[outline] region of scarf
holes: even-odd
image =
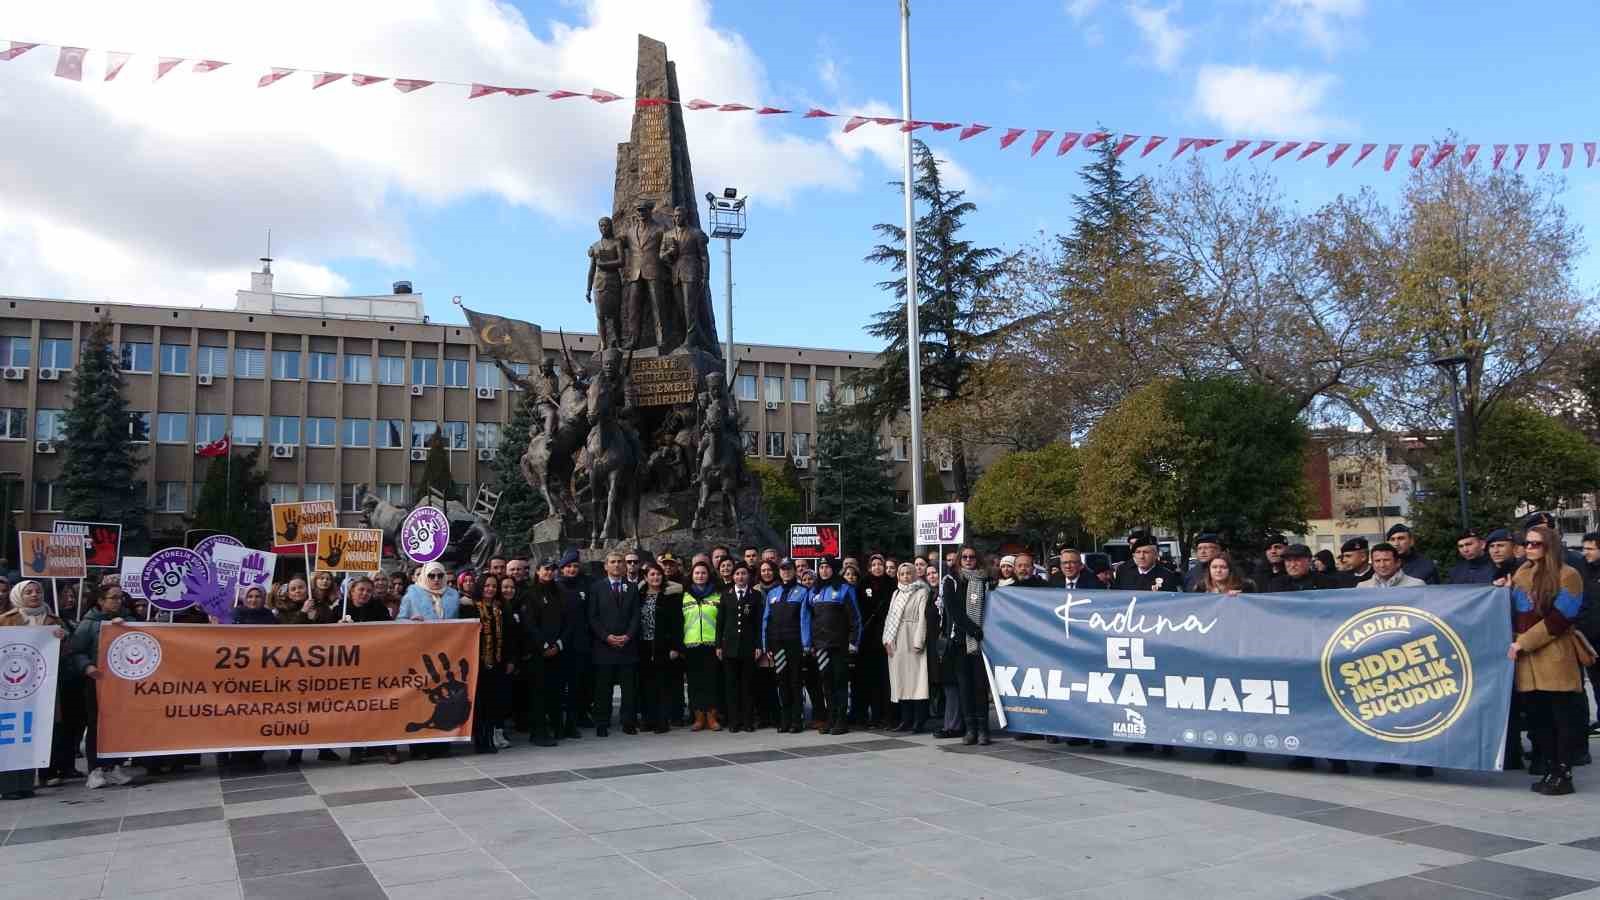
[[[704,600],[705,598],[718,590],[717,585],[714,581],[709,581],[703,586],[691,583],[687,588],[688,593],[697,600]]]
[[[444,567],[436,562],[430,562],[418,570],[415,582],[430,598],[436,619],[443,619],[443,609],[442,600],[447,584],[447,579],[440,579],[440,586],[437,591],[431,588],[427,577],[431,572],[445,573]]]
[[[49,608],[43,603],[42,588],[37,581],[25,580],[13,586],[10,592],[10,600],[12,607],[20,613],[24,619],[26,624],[35,626],[44,625],[51,612]],[[38,586],[41,592],[41,601],[38,606],[31,608],[23,606],[23,590],[30,584]]]

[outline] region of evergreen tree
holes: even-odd
[[[123,526],[123,553],[136,554],[148,547],[149,529],[145,481],[138,478],[141,459],[133,440],[130,412],[123,391],[123,381],[111,343],[111,323],[108,315],[94,324],[83,344],[73,378],[71,405],[66,417],[63,466],[61,480],[64,496],[62,518],[117,523]]]
[[[521,470],[521,457],[528,444],[535,414],[533,394],[525,390],[513,405],[511,418],[503,430],[493,467],[500,496],[493,525],[496,531],[515,552],[526,552],[533,527],[546,517],[548,510],[539,487],[528,483]]]
[[[923,411],[963,400],[975,366],[990,336],[981,332],[987,317],[987,291],[1005,268],[998,249],[977,246],[959,236],[968,215],[976,211],[976,205],[964,199],[964,192],[944,187],[939,161],[922,141],[913,142],[916,177],[912,187],[915,199],[926,211],[916,220],[918,303]],[[864,419],[876,423],[890,420],[909,406],[904,227],[881,223],[874,228],[887,242],[874,247],[865,260],[890,266],[901,277],[878,284],[896,297],[897,302],[876,315],[868,332],[887,341],[880,366],[861,370],[852,381],[866,393],[857,411]],[[951,437],[956,497],[966,499],[971,486],[965,448],[958,433]]]
[[[266,483],[266,472],[259,467],[260,447],[250,447],[236,455],[232,461],[227,457],[211,458],[206,477],[196,501],[190,528],[215,530],[233,536],[249,547],[265,547],[269,539],[269,506],[263,499]]]
[[[781,536],[786,537],[792,524],[804,521],[802,498],[797,471],[793,468],[793,462],[790,458],[782,462],[772,462],[756,459],[747,460],[745,464],[747,471],[760,486],[767,519],[774,532]]]
[[[427,453],[422,476],[414,486],[413,505],[421,504],[431,492],[447,499],[461,499],[456,494],[451,474],[448,448],[441,430],[436,428],[426,443]]]
[[[825,413],[819,424],[816,455],[815,498],[811,521],[840,523],[846,546],[855,550],[905,551],[909,549],[911,523],[909,514],[897,512],[894,507],[895,483],[893,464],[886,459],[875,432],[862,426],[859,419],[846,413]]]

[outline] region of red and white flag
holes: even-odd
[[[1453,154],[1457,146],[1452,143],[1443,143],[1438,148],[1430,159],[1429,164],[1430,168],[1436,167],[1442,162]]]
[[[1523,161],[1526,155],[1530,145],[1525,143],[1521,143],[1512,145],[1517,152],[1514,168],[1519,168]]]
[[[1002,150],[1007,148],[1017,140],[1027,130],[1020,128],[1008,128],[1006,132],[1002,137],[999,145]]]
[[[55,76],[75,81],[82,81],[84,57],[87,52],[85,48],[64,46],[59,49],[58,61],[54,72]]]
[[[1493,149],[1492,162],[1491,164],[1493,169],[1499,169],[1509,146],[1505,144],[1494,144]]]
[[[402,93],[408,93],[425,88],[433,84],[433,81],[417,79],[394,79],[393,86]]]
[[[1401,149],[1402,145],[1398,144],[1389,144],[1386,149],[1383,166],[1385,172],[1391,171]]]
[[[861,127],[869,122],[870,118],[859,116],[851,116],[848,120],[843,129],[843,133],[849,133]]]
[[[354,72],[351,76],[352,83],[358,86],[365,86],[380,83],[389,79],[383,76],[372,76]]]
[[[231,448],[231,443],[229,435],[225,434],[223,436],[209,443],[196,447],[196,455],[202,457],[220,457],[228,455]]]
[[[1464,149],[1462,159],[1462,166],[1471,166],[1480,148],[1480,144],[1467,144]]]
[[[183,62],[185,58],[164,57],[160,57],[155,70],[153,80],[159,80],[165,76],[177,66]]]
[[[346,73],[320,72],[313,76],[312,88],[317,89],[346,77]]]
[[[622,99],[620,95],[602,89],[594,88],[587,96],[592,100],[598,103],[610,103]]]
[[[258,87],[266,87],[294,73],[296,70],[292,68],[286,68],[272,67],[268,73],[260,77],[258,81]]]
[[[979,124],[969,124],[962,128],[961,132],[958,139],[963,141],[989,130],[990,126]]]
[[[1320,141],[1310,141],[1298,156],[1296,161],[1302,161],[1326,145],[1326,142]]]
[[[802,117],[808,119],[814,118],[837,117],[837,114],[818,108],[810,108]]]
[[[789,109],[780,108],[769,106],[763,106],[756,110],[758,115],[770,115],[787,114],[793,111]]]
[[[1057,156],[1065,155],[1078,143],[1081,138],[1081,133],[1075,132],[1066,132],[1063,136],[1058,146],[1056,153]]]
[[[748,111],[752,109],[750,106],[738,103],[725,103],[718,107],[718,110],[724,112],[731,112]],[[611,95],[611,99],[618,99],[615,95]]]
[[[1248,146],[1251,141],[1247,139],[1235,140],[1233,145],[1224,153],[1224,161],[1230,161],[1239,153]]]
[[[1563,158],[1562,169],[1569,168],[1571,164],[1573,156],[1573,144],[1569,143],[1561,143],[1560,146]]]
[[[197,61],[193,67],[193,71],[197,73],[205,73],[217,70],[230,64],[224,61],[204,59]]]
[[[1347,151],[1351,145],[1350,143],[1338,143],[1328,155],[1326,163],[1327,167],[1332,167],[1342,156]]]
[[[1140,135],[1136,135],[1124,134],[1119,140],[1113,150],[1115,156],[1119,157],[1134,143],[1139,139]]]
[[[699,111],[718,108],[719,104],[699,98],[695,98],[682,105],[692,111]],[[557,92],[561,94],[567,92]]]
[[[117,77],[131,57],[131,52],[108,52],[104,81],[111,81]]]
[[[1352,168],[1358,165],[1373,152],[1374,152],[1378,145],[1374,143],[1365,143],[1362,146],[1357,157],[1352,164]]]
[[[1596,142],[1585,142],[1583,145],[1585,150],[1587,161],[1587,167],[1593,167],[1595,161],[1596,151]]]
[[[1551,145],[1547,143],[1541,143],[1537,145],[1538,151],[1538,160],[1537,169],[1543,169],[1550,153]]]
[[[1141,158],[1147,156],[1167,139],[1165,136],[1151,136],[1147,141],[1143,149],[1140,154]]]
[[[1031,150],[1030,155],[1036,155],[1054,134],[1054,130],[1038,129],[1036,131],[1035,138],[1031,146]]]
[[[14,41],[10,41],[8,49],[0,51],[0,61],[10,61],[40,45],[36,43],[31,43]]]
[[[1277,141],[1261,140],[1255,150],[1251,152],[1248,158],[1252,160],[1260,156],[1277,143]]]
[[[469,90],[469,95],[468,99],[474,99],[504,91],[504,88],[496,86],[488,85],[477,83],[472,83]]]
[[[1301,142],[1297,141],[1291,141],[1283,143],[1273,155],[1273,160],[1275,161],[1280,159],[1300,146]]]

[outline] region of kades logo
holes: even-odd
[[[1388,742],[1412,742],[1428,740],[1445,732],[1464,712],[1472,694],[1473,678],[1470,655],[1461,639],[1442,619],[1420,609],[1400,606],[1373,607],[1347,619],[1328,639],[1321,658],[1324,689],[1343,718],[1361,732]]]
[[[1124,721],[1112,723],[1112,735],[1118,737],[1141,738],[1146,737],[1147,729],[1143,716],[1138,712],[1132,709],[1123,709]]]

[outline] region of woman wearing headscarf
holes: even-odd
[[[246,589],[241,600],[241,605],[234,610],[233,624],[256,625],[273,625],[279,623],[279,619],[267,605],[267,594],[264,588],[258,585]]]
[[[716,652],[718,625],[722,596],[713,577],[709,562],[697,558],[691,569],[690,583],[682,596],[681,609],[682,629],[677,633],[679,654],[684,658],[688,685],[689,705],[693,715],[692,731],[704,730],[721,731],[716,715],[718,662]]]
[[[887,657],[891,700],[899,704],[900,721],[892,730],[902,732],[908,731],[920,733],[929,696],[929,674],[925,651],[927,636],[926,616],[929,591],[927,584],[916,579],[914,565],[903,562],[896,571],[897,585],[889,600],[881,635],[881,644]]]
[[[415,582],[406,590],[396,621],[425,622],[446,621],[457,618],[461,607],[460,593],[448,584],[446,570],[437,561],[427,563],[417,570]],[[444,757],[449,755],[450,745],[447,741],[431,743],[412,743],[411,754],[414,759]]]
[[[41,775],[44,783],[49,786],[59,785],[65,774],[73,770],[75,755],[76,739],[74,734],[71,746],[65,746],[66,737],[57,733],[53,741],[50,766],[38,773],[33,768],[0,772],[0,799],[22,799],[33,796],[36,774]],[[67,637],[62,622],[44,602],[44,593],[39,581],[23,580],[12,587],[9,593],[11,608],[0,615],[0,627],[50,627],[58,639]],[[58,712],[64,710],[64,704],[57,703]]]
[[[1582,668],[1595,662],[1594,650],[1572,624],[1583,604],[1583,576],[1563,562],[1561,542],[1552,528],[1541,524],[1528,529],[1524,537],[1525,560],[1510,583],[1515,637],[1507,652],[1515,667],[1515,690],[1524,708],[1536,756],[1546,764],[1542,779],[1531,787],[1537,793],[1554,796],[1574,793],[1571,771],[1575,746],[1582,746],[1586,722]]]
[[[828,556],[819,562],[817,579],[802,611],[803,643],[816,658],[819,675],[828,695],[828,710],[831,721],[827,733],[833,735],[848,734],[849,658],[859,650],[862,633],[862,620],[854,589],[842,576],[837,560]]]

